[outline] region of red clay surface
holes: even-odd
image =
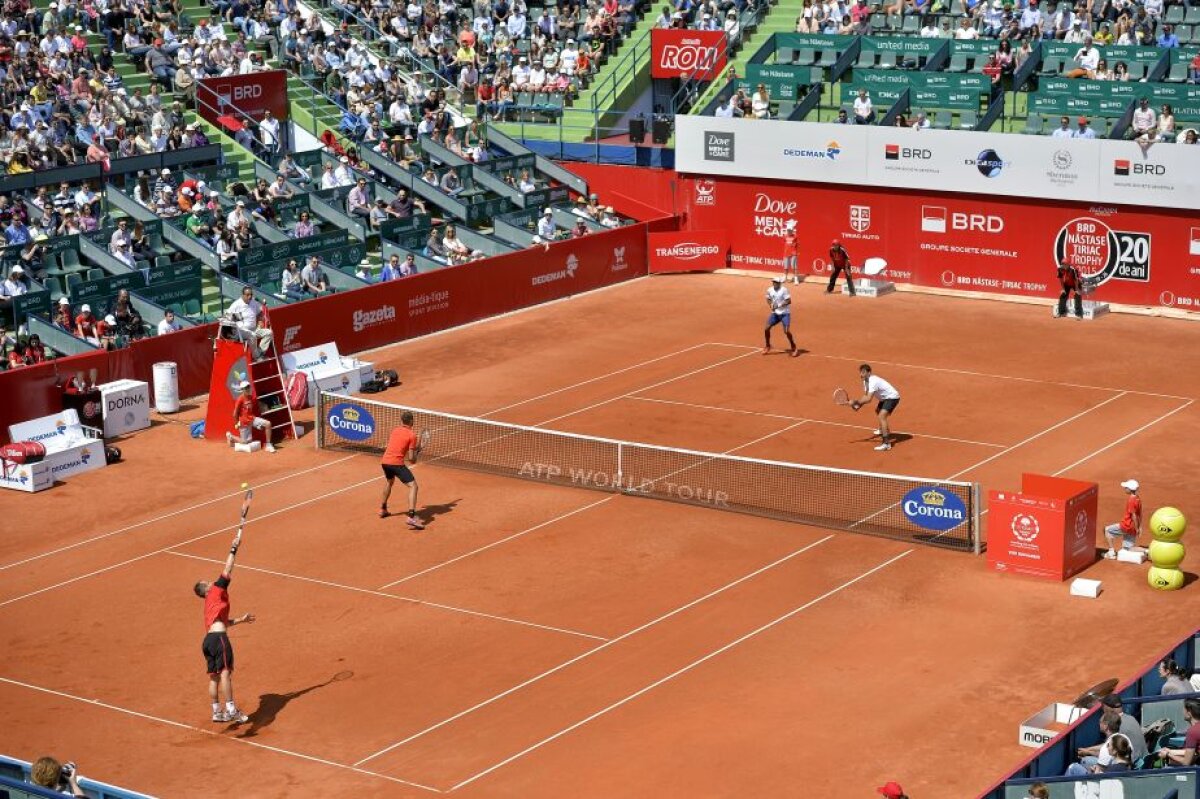
[[[970,797],[1029,752],[1015,744],[1019,720],[1106,677],[1125,677],[1193,629],[1200,602],[1194,583],[1175,595],[1150,591],[1142,568],[1100,561],[1086,573],[1106,583],[1099,600],[1070,598],[1065,585],[990,573],[983,558],[892,541],[647,500],[421,466],[422,501],[436,517],[423,534],[374,516],[380,482],[374,457],[315,451],[311,435],[273,455],[246,456],[188,438],[183,421],[202,414],[197,407],[122,442],[127,461],[36,495],[0,494],[1,752],[29,760],[48,752],[77,761],[83,774],[158,795],[299,796],[628,797],[865,796],[891,778],[919,799]],[[1197,376],[1179,361],[1200,346],[1200,327],[1184,322],[1117,315],[1092,324],[1052,319],[1044,308],[902,294],[876,300],[821,296],[815,285],[796,290],[795,333],[809,353],[798,359],[759,356],[763,280],[721,275],[653,278],[373,353],[379,366],[399,369],[404,385],[381,396],[388,401],[591,434],[764,458],[980,481],[985,488],[1017,488],[1022,470],[1100,481],[1102,522],[1118,518],[1121,479],[1140,478],[1148,510],[1167,503],[1196,511]],[[256,498],[232,589],[234,612],[254,611],[259,622],[234,629],[237,696],[254,723],[235,729],[210,724],[201,655],[201,607],[190,586],[217,573],[236,515],[243,479],[256,486]],[[832,388],[855,386],[857,363],[867,360],[904,392],[895,427],[912,435],[888,454],[871,450],[871,418],[832,405]],[[1127,619],[1118,642],[1100,632],[1113,618]]]

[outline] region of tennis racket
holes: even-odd
[[[245,497],[241,506],[239,527],[243,527],[246,522],[254,494],[253,489],[249,489],[246,493]]]
[[[413,452],[414,460],[421,455],[422,451],[429,445],[431,438],[431,432],[427,427],[420,432],[418,436],[418,440]]]
[[[833,400],[837,406],[849,406],[851,403],[848,392],[843,388],[838,388],[833,393]]]

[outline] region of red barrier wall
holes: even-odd
[[[617,211],[643,221],[650,220],[665,216],[672,217],[676,214],[675,193],[679,176],[672,170],[667,170],[615,165],[563,162],[562,166],[584,178],[588,183],[589,189],[599,195],[604,205],[612,205]]]
[[[427,273],[274,310],[271,321],[281,353],[335,341],[343,352],[357,352],[608,285],[646,274],[646,224],[639,224],[563,242]]]
[[[207,390],[212,362],[211,338],[215,333],[215,324],[186,329],[166,336],[148,338],[132,343],[130,347],[110,353],[102,351],[60,359],[44,364],[0,373],[0,441],[7,441],[9,425],[62,410],[61,385],[70,376],[80,371],[88,374],[92,368],[97,370],[97,382],[102,383],[120,379],[133,379],[148,382],[153,397],[153,364],[160,361],[175,361],[178,367],[180,397],[199,395]]]

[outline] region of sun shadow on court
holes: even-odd
[[[425,505],[416,513],[423,523],[430,523],[440,516],[447,514],[453,511],[462,498],[445,503],[432,505]]]
[[[292,701],[311,692],[325,687],[335,682],[340,682],[353,677],[353,671],[341,671],[326,681],[298,690],[283,694],[277,694],[269,693],[260,695],[259,703],[257,709],[249,715],[249,726],[244,729],[240,729],[235,737],[244,738],[256,736],[260,730],[271,725],[282,710]]]
[[[891,441],[893,445],[900,444],[911,440],[915,437],[911,434],[894,432],[890,432]],[[874,435],[870,435],[858,440],[864,442],[875,441],[878,437]]]

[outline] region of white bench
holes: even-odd
[[[331,343],[283,354],[281,360],[285,372],[289,375],[297,371],[305,372],[308,378],[308,405],[315,405],[317,394],[321,391],[350,395],[359,392],[363,381],[374,378],[374,365],[351,357],[342,356],[338,350],[336,343]]]
[[[93,428],[81,426],[77,412],[73,409],[67,409],[60,412],[9,426],[9,441],[37,441],[46,448],[46,456],[42,463],[46,465],[50,481],[62,479],[106,466],[103,439]]]

